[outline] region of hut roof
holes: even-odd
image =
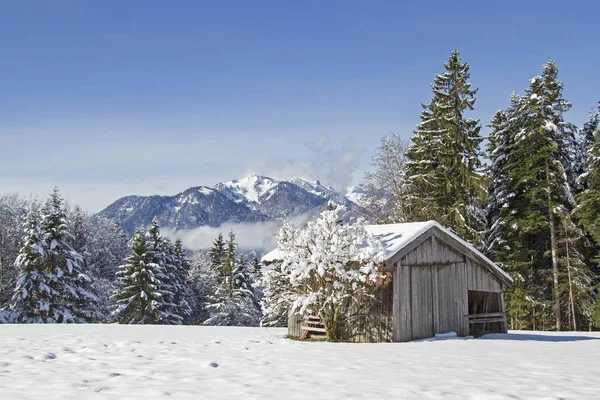
[[[486,267],[500,279],[511,287],[513,280],[506,272],[470,244],[451,231],[435,221],[427,221],[425,222],[418,222],[378,225],[368,225],[364,228],[381,241],[384,251],[384,255],[383,260],[387,266],[391,266],[431,236],[435,235],[441,238],[449,244]],[[284,259],[284,255],[278,248],[264,255],[262,261],[267,264]]]

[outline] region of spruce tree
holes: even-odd
[[[190,266],[189,261],[185,255],[185,251],[180,240],[178,238],[172,248],[174,262],[173,279],[175,290],[174,295],[174,299],[177,309],[177,313],[185,319],[191,315],[191,308],[188,299],[188,293],[186,285],[189,275]]]
[[[576,208],[573,213],[586,233],[591,238],[593,249],[593,257],[595,257],[596,268],[600,263],[600,255],[599,251],[600,247],[600,128],[599,113],[592,113],[589,120],[582,130],[582,134],[586,150],[585,161],[586,159],[586,168],[584,173],[580,175],[579,180],[584,189],[578,196],[578,203]],[[596,300],[592,315],[593,322],[596,327],[600,327],[600,274],[596,273],[596,279],[592,282],[598,285],[596,291]],[[598,108],[600,112],[600,102]]]
[[[497,113],[491,125],[493,130],[490,140],[490,197],[486,211],[489,219],[486,249],[490,256],[509,271],[515,280],[514,288],[507,293],[507,309],[511,326],[518,328],[543,329],[552,326],[559,330],[564,324],[577,325],[577,318],[587,313],[588,273],[581,250],[582,236],[570,215],[574,205],[573,187],[576,173],[573,167],[578,145],[572,125],[564,120],[564,114],[571,106],[562,96],[563,84],[557,79],[558,69],[550,59],[542,68],[542,74],[531,79],[529,87],[521,98],[514,95],[507,110]]]
[[[48,323],[50,306],[53,300],[58,294],[49,283],[53,276],[46,275],[44,262],[45,248],[40,227],[40,215],[36,204],[32,204],[24,226],[25,230],[24,244],[19,253],[15,265],[19,272],[14,293],[11,302],[10,308],[12,320],[21,323]]]
[[[516,183],[515,188],[524,209],[524,216],[519,227],[524,234],[532,235],[537,242],[547,239],[545,248],[541,249],[544,253],[534,257],[542,263],[536,267],[542,280],[547,260],[551,265],[553,307],[556,329],[560,330],[562,321],[559,288],[560,274],[559,270],[558,235],[558,225],[563,218],[568,218],[568,212],[572,208],[574,201],[565,166],[572,162],[570,145],[574,142],[564,120],[563,115],[572,105],[562,97],[563,84],[557,79],[558,69],[554,62],[550,60],[542,66],[542,74],[531,79],[530,86],[522,100],[520,113],[524,118],[522,134],[517,135],[516,146],[517,156],[521,162],[512,171],[512,179]],[[546,255],[546,248],[550,254],[549,261]]]
[[[222,234],[220,232],[217,238],[213,241],[213,245],[209,252],[209,256],[211,263],[212,268],[216,270],[222,271],[225,260],[225,242]]]
[[[236,255],[236,249],[235,234],[231,230],[226,244],[224,260],[220,275],[220,281],[213,295],[209,296],[209,301],[206,307],[210,317],[203,323],[207,325],[238,326],[258,326],[260,321],[260,301],[255,292],[252,269],[246,254]]]
[[[146,238],[146,233],[142,227],[134,233],[130,243],[131,253],[125,260],[125,264],[121,265],[116,274],[118,287],[112,297],[115,307],[111,317],[120,324],[154,324],[161,323],[170,317],[164,313],[163,294],[159,287],[161,283],[155,274],[158,265],[154,263],[152,251],[149,247]]]
[[[469,65],[461,62],[458,51],[454,50],[444,65],[446,72],[436,76],[432,85],[433,97],[430,103],[422,106],[421,121],[414,133],[411,146],[407,154],[408,181],[410,188],[410,195],[408,200],[409,220],[422,220],[433,219],[448,227],[467,240],[477,244],[481,242],[485,225],[485,216],[482,209],[485,198],[485,180],[481,172],[481,164],[479,147],[481,142],[479,121],[465,116],[466,112],[474,110],[476,89],[471,89]]]
[[[50,277],[50,285],[56,294],[49,304],[48,322],[64,323],[81,322],[88,322],[100,318],[96,309],[97,297],[90,292],[90,279],[87,275],[81,254],[74,250],[69,243],[72,242],[73,237],[68,228],[68,224],[64,202],[58,190],[54,189],[47,201],[42,211],[41,228],[45,255],[43,260],[45,273]]]
[[[154,274],[158,281],[158,289],[161,294],[160,299],[160,308],[163,314],[160,323],[169,324],[182,324],[184,315],[179,314],[185,306],[181,302],[185,300],[182,272],[182,267],[178,266],[176,256],[171,242],[160,234],[160,228],[155,217],[146,235],[146,238],[152,263],[156,266],[154,270]]]

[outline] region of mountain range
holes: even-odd
[[[115,220],[121,224],[127,235],[131,236],[137,227],[148,227],[155,216],[161,226],[176,229],[191,229],[203,226],[217,227],[225,223],[254,223],[293,217],[309,213],[315,213],[325,208],[330,199],[346,205],[350,209],[360,213],[360,207],[355,203],[361,194],[360,188],[351,188],[344,196],[332,188],[323,185],[319,182],[298,178],[280,181],[264,176],[253,175],[244,178],[220,183],[212,187],[200,186],[190,188],[172,196],[129,196],[121,198],[98,213],[99,216]]]

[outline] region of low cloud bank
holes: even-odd
[[[191,250],[205,250],[211,247],[215,239],[220,233],[226,238],[232,229],[235,234],[237,243],[240,249],[255,250],[266,252],[270,251],[276,248],[277,244],[276,236],[282,224],[281,220],[270,221],[253,223],[226,223],[218,227],[204,226],[192,229],[184,229],[176,230],[166,227],[161,229],[161,233],[173,240],[180,239],[184,247]],[[311,216],[311,212],[290,218],[290,220],[294,225],[301,226],[305,224]]]
[[[202,250],[210,248],[216,237],[221,233],[225,238],[232,229],[235,234],[238,246],[243,249],[252,249],[266,251],[270,251],[276,247],[276,235],[281,225],[281,221],[268,221],[259,223],[243,223],[239,224],[231,223],[227,223],[217,227],[204,226],[193,229],[179,230],[175,230],[168,228],[161,229],[162,233],[173,240],[180,239],[185,248],[193,250]]]

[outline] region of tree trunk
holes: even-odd
[[[571,309],[573,325],[573,330],[577,332],[577,326],[575,310],[573,290],[571,270],[570,268],[569,245],[566,223],[563,222],[565,229],[566,256],[569,287],[569,298]]]
[[[553,208],[550,190],[550,182],[548,161],[546,159],[545,172],[546,174],[548,211],[551,247],[552,264],[553,272],[553,290],[556,326],[557,331],[561,331],[561,323],[559,291],[558,292],[559,280],[558,251],[557,247]]]

